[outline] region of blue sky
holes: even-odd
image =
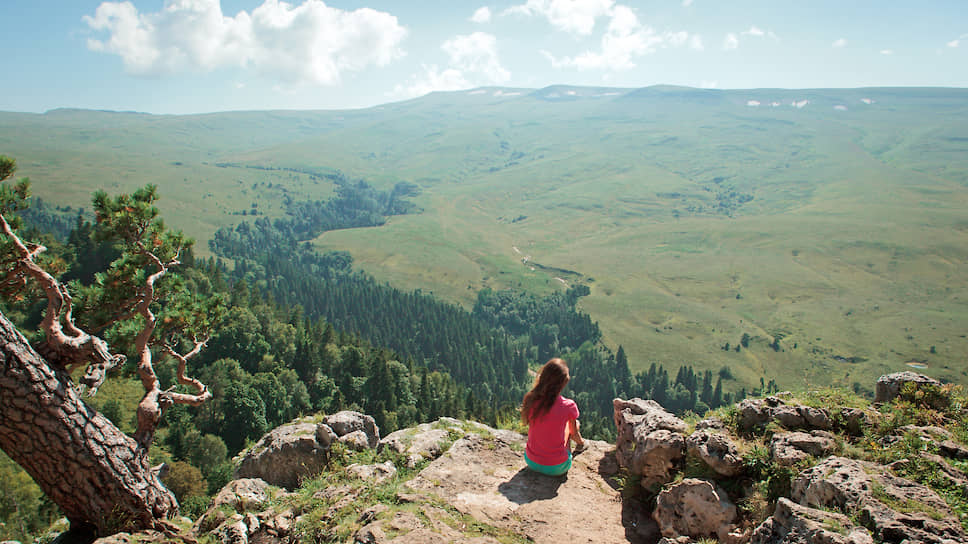
[[[0,47],[6,67],[0,94],[0,110],[40,112],[61,107],[180,113],[261,109],[338,109],[363,107],[415,97],[433,90],[457,90],[480,86],[537,87],[560,84],[636,87],[663,83],[711,88],[915,86],[968,86],[968,11],[964,1],[840,0],[759,1],[745,0],[518,0],[494,2],[449,0],[344,1],[292,0],[138,0],[131,2],[89,2],[81,0],[4,0],[0,9]]]

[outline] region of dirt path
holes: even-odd
[[[624,503],[611,477],[618,473],[612,445],[605,442],[587,441],[589,448],[575,457],[570,471],[566,477],[550,477],[537,474],[527,469],[523,459],[524,438],[516,433],[498,431],[495,438],[471,436],[456,441],[448,452],[433,462],[406,485],[418,492],[436,495],[462,512],[470,515],[479,521],[524,535],[538,544],[656,542],[655,527],[636,503]]]

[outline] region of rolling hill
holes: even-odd
[[[93,190],[128,191],[149,182],[160,185],[165,220],[204,242],[217,230],[256,215],[279,218],[287,202],[325,198],[334,190],[326,175],[337,172],[384,188],[402,180],[419,185],[418,213],[394,217],[383,227],[329,231],[313,241],[320,250],[348,250],[363,270],[402,289],[418,289],[469,307],[482,287],[524,289],[541,294],[582,282],[592,291],[580,304],[601,326],[608,346],[624,345],[634,371],[656,362],[672,369],[682,364],[714,370],[727,364],[744,384],[775,376],[781,387],[872,382],[876,376],[914,366],[930,376],[968,383],[968,272],[968,89],[918,88],[708,90],[665,86],[631,89],[560,86],[539,89],[486,88],[446,93],[361,110],[242,112],[179,116],[55,109],[44,114],[0,113],[0,153],[18,158],[19,173],[34,180],[34,193],[57,206],[87,207]],[[735,350],[745,332],[751,339],[747,348]]]

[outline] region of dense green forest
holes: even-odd
[[[631,374],[623,348],[614,353],[601,345],[598,325],[576,307],[588,288],[581,286],[540,298],[524,292],[483,290],[472,312],[417,291],[405,293],[353,269],[352,257],[345,252],[315,253],[304,241],[328,229],[381,223],[390,214],[413,210],[403,199],[411,190],[403,186],[385,194],[364,183],[340,182],[336,198],[323,202],[291,205],[290,218],[270,222],[263,217],[217,234],[210,247],[237,264],[231,271],[220,258],[197,260],[188,255],[178,277],[199,295],[217,295],[225,302],[224,314],[205,350],[194,360],[191,372],[210,388],[215,398],[196,409],[178,405],[168,411],[153,456],[173,467],[165,480],[190,515],[205,507],[208,498],[231,478],[231,457],[275,426],[309,413],[354,409],[373,415],[383,433],[446,416],[475,419],[494,425],[515,425],[519,400],[530,385],[529,371],[551,356],[562,355],[569,361],[573,378],[567,394],[576,398],[581,408],[585,436],[612,440],[611,402],[614,397],[652,397],[676,412],[707,410],[745,395],[723,390],[732,376],[726,367],[715,377],[708,371],[701,375],[684,365],[673,380],[661,365],[653,364],[647,373]],[[117,255],[117,249],[99,240],[96,226],[78,214],[69,233],[50,227],[62,223],[64,212],[40,206],[24,216],[28,231],[37,236],[42,230],[51,255],[61,262],[72,290],[83,291]],[[4,458],[0,465],[5,501],[0,507],[3,520],[19,516],[20,522],[2,526],[0,538],[17,538],[46,526],[56,512],[19,477],[19,470]],[[90,401],[126,433],[134,429],[133,403],[105,393]],[[0,303],[0,309],[26,331],[36,330],[44,305],[26,300]],[[174,383],[175,362],[163,360],[156,368],[163,383]],[[119,381],[137,390],[131,367]]]

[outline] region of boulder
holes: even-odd
[[[377,484],[394,477],[397,473],[397,469],[391,461],[387,461],[383,463],[368,465],[351,464],[346,468],[346,472],[373,484]]]
[[[217,493],[208,509],[195,523],[195,530],[203,533],[211,531],[227,522],[231,515],[254,511],[260,511],[267,506],[270,499],[270,485],[262,479],[252,478],[244,478],[232,481],[227,484]]]
[[[721,542],[731,541],[735,538],[729,534],[734,530],[737,510],[723,489],[713,482],[707,480],[688,478],[660,492],[656,500],[656,506],[653,512],[653,517],[658,524],[662,535],[667,538],[675,538],[685,536],[691,538],[700,538],[715,537]]]
[[[891,474],[883,467],[872,463],[838,457],[829,457],[813,468],[804,471],[793,481],[791,498],[802,505],[823,508],[834,508],[844,512],[856,512],[862,524],[873,532],[875,539],[886,542],[908,541],[941,544],[951,541],[964,542],[968,539],[956,517],[945,502],[932,490],[915,482]]]
[[[640,478],[640,484],[648,490],[672,480],[685,457],[685,422],[666,411],[655,401],[635,398],[629,401],[618,399],[613,400],[614,412],[614,420],[617,428],[616,449],[616,459],[621,467],[628,469],[631,474]]]
[[[770,447],[772,457],[780,466],[792,466],[812,456],[817,457],[831,453],[836,446],[836,441],[833,435],[824,431],[812,431],[811,433],[795,432],[778,433],[773,437]]]
[[[237,514],[224,523],[215,531],[215,535],[220,544],[248,544],[248,528],[244,520],[243,516]]]
[[[342,437],[348,434],[358,431],[362,431],[366,437],[366,442],[369,448],[376,448],[380,439],[379,429],[376,425],[375,420],[370,416],[354,411],[343,411],[327,416],[323,419],[323,423],[330,427],[334,431],[337,436]]]
[[[298,487],[301,480],[308,476],[314,475],[322,471],[326,465],[329,446],[320,443],[317,437],[320,435],[316,424],[305,422],[295,422],[278,427],[267,434],[249,450],[245,452],[235,472],[236,478],[260,478],[270,484],[292,490]]]
[[[763,399],[744,399],[737,406],[740,416],[740,430],[746,432],[765,427],[770,421],[775,421],[786,429],[812,429],[829,430],[833,428],[833,423],[828,410],[802,405],[788,405],[782,400],[774,395]]]
[[[394,432],[381,439],[378,447],[381,451],[385,448],[406,455],[408,468],[415,468],[420,461],[437,459],[443,452],[443,448],[451,441],[450,436],[451,431],[460,429],[460,422],[449,418],[443,418],[432,424],[422,424],[410,429],[402,429]]]
[[[920,386],[925,385],[938,386],[942,385],[939,381],[921,374],[909,371],[904,371],[885,375],[879,377],[875,385],[875,403],[884,403],[889,402],[898,396],[902,386],[907,383],[914,383]]]
[[[226,506],[237,512],[256,511],[263,509],[270,499],[269,484],[262,479],[245,478],[232,481],[225,485],[214,498],[211,506],[216,508]]]
[[[361,430],[355,430],[339,437],[338,441],[352,450],[359,451],[365,450],[371,447],[369,438],[365,432]]]
[[[782,496],[777,503],[775,513],[754,530],[749,544],[873,544],[873,540],[868,530],[853,525],[848,517],[838,513],[819,510],[799,505]]]
[[[698,457],[718,474],[729,477],[738,475],[743,471],[744,463],[737,447],[727,436],[721,433],[699,430],[690,435],[687,441],[687,449],[689,453]]]
[[[696,430],[725,430],[726,426],[724,422],[719,418],[717,417],[711,417],[699,421],[696,425]]]

